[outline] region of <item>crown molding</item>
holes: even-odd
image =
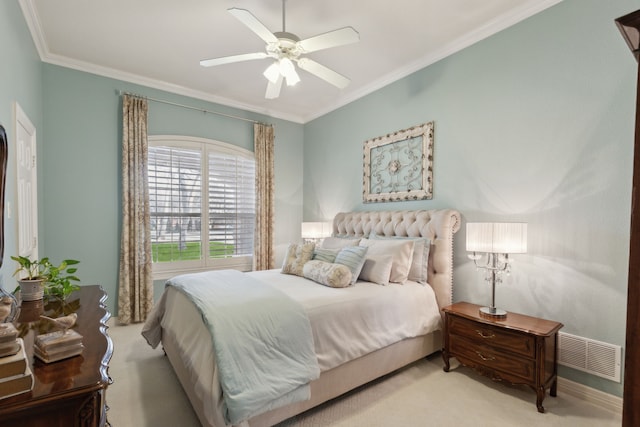
[[[564,0],[543,0],[512,11],[497,17],[480,28],[461,37],[444,46],[432,54],[424,56],[410,64],[384,76],[350,95],[340,98],[338,102],[312,116],[305,117],[305,122],[311,121],[359,99],[403,78],[408,76],[466,48],[522,21],[542,11],[559,3]]]
[[[210,102],[224,106],[258,114],[273,118],[280,119],[302,124],[303,122],[301,117],[287,114],[277,111],[259,108],[253,105],[239,102],[205,92],[174,84],[164,81],[150,78],[136,74],[126,72],[119,70],[69,58],[64,56],[50,54],[45,58],[41,58],[43,62],[96,75],[163,91],[175,94]]]
[[[89,73],[206,101],[278,119],[304,124],[351,103],[416,72],[540,12],[563,1],[561,0],[544,0],[535,2],[497,17],[482,27],[451,42],[432,54],[423,57],[406,66],[394,71],[350,94],[340,97],[337,102],[310,115],[301,116],[280,111],[261,108],[254,105],[242,103],[205,92],[127,72],[72,59],[64,56],[52,54],[49,50],[33,0],[18,0],[40,58],[44,62]]]
[[[19,0],[22,11],[39,56],[42,62],[92,74],[114,79],[197,99],[270,117],[303,124],[303,118],[299,116],[288,114],[278,111],[260,108],[253,105],[241,103],[230,99],[213,95],[209,93],[131,73],[82,61],[51,53],[48,47],[33,0]]]
[[[19,4],[35,45],[36,49],[41,60],[49,55],[49,53],[46,41],[44,37],[44,34],[37,11],[32,0],[19,0]]]

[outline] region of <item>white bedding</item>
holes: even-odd
[[[266,282],[286,293],[292,298],[301,303],[307,312],[312,326],[314,345],[321,371],[325,371],[353,359],[406,338],[427,334],[440,328],[441,319],[434,292],[430,286],[408,281],[404,285],[394,284],[384,286],[361,281],[347,288],[332,288],[324,286],[298,276],[282,274],[279,269],[246,273],[256,278]],[[225,422],[219,418],[222,411],[214,407],[213,402],[222,402],[210,335],[192,304],[184,295],[169,288],[166,301],[166,311],[162,321],[163,333],[171,335],[183,350],[187,368],[198,397],[204,402],[212,402],[204,405],[207,418],[212,425],[223,426]]]
[[[315,349],[321,371],[325,371],[353,359],[406,338],[422,335],[440,328],[441,318],[433,290],[430,286],[408,281],[404,285],[392,284],[384,286],[362,281],[346,288],[334,288],[323,286],[298,276],[281,274],[278,269],[246,273],[272,285],[303,305],[309,317],[312,326]]]

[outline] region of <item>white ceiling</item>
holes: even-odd
[[[200,59],[264,51],[265,43],[226,10],[232,7],[247,9],[271,31],[282,31],[282,0],[19,0],[41,59],[46,62],[114,78],[301,123],[309,121],[357,99],[520,21],[562,0],[398,0],[394,2],[375,0],[286,0],[286,29],[303,39],[349,25],[360,33],[360,42],[307,54],[311,58],[350,78],[352,83],[342,91],[304,71],[300,71],[301,82],[293,87],[283,86],[279,99],[264,99],[267,80],[261,75],[271,61],[264,59],[206,68],[199,66]]]

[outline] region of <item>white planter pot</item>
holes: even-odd
[[[40,279],[36,279],[32,280],[18,280],[20,288],[20,292],[22,301],[34,301],[43,299],[44,293],[44,281]]]

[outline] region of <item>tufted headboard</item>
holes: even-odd
[[[337,236],[368,236],[372,233],[389,237],[395,236],[404,237],[424,237],[431,240],[431,246],[428,262],[428,282],[434,289],[439,307],[441,308],[452,303],[453,278],[453,234],[457,232],[461,225],[461,217],[459,212],[450,209],[440,210],[380,211],[343,212],[337,214],[333,221],[333,234]]]

